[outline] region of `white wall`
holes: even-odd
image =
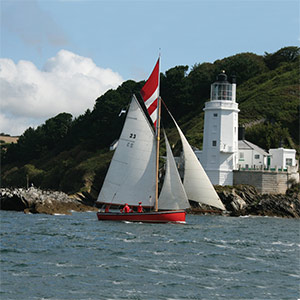
[[[273,168],[277,168],[275,167],[282,168],[282,166],[285,170],[287,167],[287,159],[291,160],[292,164],[292,166],[296,166],[296,150],[294,149],[290,149],[279,148],[275,149],[270,149],[269,152],[272,156],[271,159],[271,163],[270,167]]]
[[[255,166],[259,166],[257,167],[263,166],[267,166],[267,158],[257,151],[252,149],[246,149],[242,150],[243,149],[239,150],[238,159],[238,165],[239,163],[240,167],[245,168],[247,164],[249,168],[253,168]],[[240,157],[240,153],[242,153],[244,154],[244,158],[242,158]],[[255,158],[256,155],[259,155],[259,158]]]

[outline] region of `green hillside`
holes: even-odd
[[[204,103],[209,100],[210,86],[215,80],[217,75],[221,70],[225,70],[229,78],[234,75],[237,80],[237,100],[239,104],[239,124],[246,126],[246,139],[266,149],[282,146],[296,149],[298,154],[300,150],[299,143],[299,61],[300,51],[298,47],[286,47],[274,53],[261,56],[251,53],[242,53],[210,63],[204,63],[196,64],[189,70],[188,66],[177,66],[168,70],[165,74],[161,74],[161,96],[171,112],[178,121],[191,144],[198,148],[202,147],[204,115],[203,111]],[[87,191],[94,197],[98,194],[112,156],[109,146],[119,135],[125,118],[124,114],[119,117],[119,112],[127,107],[133,93],[139,96],[139,91],[144,83],[130,80],[125,82],[115,90],[110,90],[96,100],[92,111],[88,110],[82,115],[74,119],[70,114],[62,113],[48,120],[42,125],[35,129],[30,128],[25,131],[16,144],[5,145],[1,150],[1,186],[26,186],[32,183],[39,188],[61,190],[68,193]],[[178,136],[171,121],[163,110],[164,123],[163,124],[170,136],[171,143],[176,145],[178,141]],[[179,151],[179,145],[174,149]]]

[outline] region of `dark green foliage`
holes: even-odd
[[[236,75],[237,84],[241,84],[246,81],[268,70],[262,57],[252,53],[242,53],[234,56],[229,57],[222,60],[218,60],[214,63],[216,67],[215,67],[218,74],[222,70],[226,71],[227,75]]]
[[[287,130],[283,137],[283,144],[289,148],[296,148],[299,152],[299,83],[299,66],[297,61],[290,63],[285,63],[274,70],[266,72],[249,80],[237,88],[237,97],[240,111],[239,118],[241,124],[255,124],[260,121],[264,123],[263,127],[269,124],[273,125],[276,123],[279,128]],[[255,135],[250,129],[245,132],[249,132],[248,139],[258,145],[267,149],[270,144],[274,147],[278,147],[278,132],[273,130],[268,131],[268,142],[257,142],[263,140],[260,134],[264,134],[262,129]]]
[[[286,63],[293,62],[299,59],[300,51],[300,47],[291,46],[283,48],[272,54],[265,52],[265,56],[264,58],[265,62],[269,69],[273,70],[278,67],[283,63],[288,62]]]
[[[49,151],[57,147],[57,146],[67,135],[71,126],[72,122],[72,115],[67,113],[61,113],[55,117],[48,120],[44,124],[40,126],[36,129],[29,127],[20,137],[17,144],[12,144],[7,146],[7,151],[2,158],[5,163],[9,163],[18,161],[23,163],[35,159],[39,158]]]
[[[202,64],[195,64],[192,68],[191,72],[188,75],[191,87],[191,97],[192,101],[198,105],[203,105],[205,101],[204,100],[209,98],[210,96],[210,85],[214,82],[216,78],[215,74],[219,72],[220,72],[220,70],[216,70],[216,66],[214,64],[208,63],[204,63]]]
[[[193,105],[192,101],[190,101],[190,83],[186,75],[187,69],[188,71],[188,66],[178,66],[166,71],[166,75],[161,75],[161,96],[163,100],[167,103],[168,107],[172,112],[175,118],[177,118],[185,114],[190,110]]]
[[[177,120],[191,145],[201,149],[203,136],[203,109],[205,102],[209,100],[210,94],[210,86],[221,71],[225,69],[229,82],[234,74],[237,79],[237,100],[239,104],[239,123],[246,125],[246,139],[265,149],[281,146],[299,150],[299,47],[286,47],[272,54],[261,56],[251,53],[242,53],[209,63],[195,64],[188,74],[188,66],[177,66],[170,69],[160,76],[161,96],[171,112]],[[126,115],[118,116],[121,110],[127,108],[133,93],[140,97],[139,92],[145,82],[137,83],[130,80],[125,82],[115,90],[110,90],[96,100],[93,110],[88,110],[82,115],[72,120],[71,114],[63,113],[48,120],[36,129],[28,128],[20,138],[18,144],[10,144],[1,149],[1,186],[25,186],[32,183],[36,186],[44,188],[50,188],[70,193],[81,191],[88,191],[96,198],[102,184],[112,155],[108,150],[109,145],[119,137]],[[163,109],[162,113],[164,120],[163,125],[167,130],[170,142],[176,155],[180,155],[181,147],[178,134],[174,128],[174,124]]]
[[[278,123],[271,124],[273,123],[268,123],[257,124],[246,130],[246,137],[245,135],[246,140],[253,141],[258,145],[264,149],[276,148],[280,147],[289,148],[290,146],[288,142],[289,133],[287,128],[284,128]]]

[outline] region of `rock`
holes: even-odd
[[[33,213],[56,214],[71,214],[72,211],[96,211],[98,210],[90,201],[87,205],[83,200],[78,200],[70,197],[66,194],[61,192],[54,191],[54,192],[49,191],[45,191],[31,187],[27,190],[23,189],[0,189],[0,209],[4,210],[8,210],[23,211],[26,213]]]
[[[294,186],[292,190],[288,190],[285,195],[280,194],[276,195],[266,194],[260,195],[254,187],[246,185],[239,185],[232,187],[228,187],[217,186],[216,189],[219,196],[224,205],[231,216],[252,215],[285,217],[292,218],[300,218],[300,197],[298,191]]]
[[[225,214],[232,216],[257,215],[262,216],[272,216],[292,218],[300,218],[300,186],[299,184],[286,191],[286,195],[280,194],[276,195],[266,194],[259,194],[254,187],[248,185],[226,186],[217,186],[215,187],[218,194],[227,211]],[[208,206],[191,203],[192,207],[189,211],[189,213],[196,214],[210,213],[219,214],[220,212],[214,208]]]
[[[227,188],[223,190],[218,189],[218,194],[220,198],[227,210],[228,211],[232,211],[234,212],[243,210],[247,205],[246,199],[247,200],[249,199],[242,194],[243,195],[239,195],[239,194],[235,188],[231,189]]]
[[[1,195],[0,209],[3,210],[22,211],[26,208],[28,207],[28,203],[24,198],[19,196],[15,194],[4,194],[6,195]]]
[[[234,200],[230,203],[231,205],[235,211],[242,210],[247,206],[246,202],[240,197],[237,194],[234,198]]]
[[[282,195],[262,195],[262,199],[255,205],[249,206],[248,211],[249,213],[257,215],[268,216],[289,217],[294,218],[300,218],[300,201],[296,198],[292,198]]]

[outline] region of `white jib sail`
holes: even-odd
[[[172,116],[172,118],[177,128],[182,142],[184,154],[185,163],[184,180],[183,184],[189,200],[197,201],[197,202],[213,206],[220,209],[225,210],[225,208],[208,177],[202,166],[178,125]]]
[[[164,133],[166,145],[167,158],[166,163],[166,169],[164,181],[162,189],[159,197],[158,208],[164,210],[170,210],[185,209],[190,207],[187,196],[182,183],[170,146],[165,133]]]
[[[133,96],[120,138],[105,179],[97,201],[107,203],[137,205],[141,201],[144,206],[153,206],[155,198],[155,157],[156,145],[154,133],[135,96]]]

